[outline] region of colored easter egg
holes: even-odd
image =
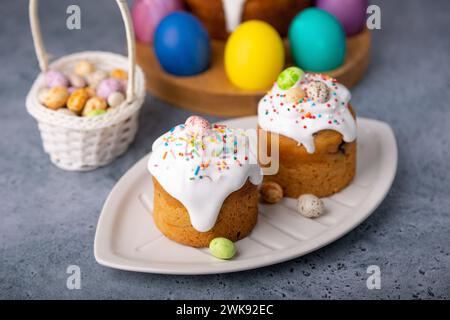
[[[268,88],[275,82],[284,65],[284,49],[282,40],[279,34],[272,26],[265,22],[256,20],[251,20],[241,24],[230,36],[226,44],[224,60],[226,74],[231,83],[240,88],[244,89],[259,90]]]
[[[351,36],[356,34],[360,32],[363,28],[365,24],[366,18],[366,12],[368,4],[368,0],[317,0],[316,6],[332,14],[340,21],[343,26],[347,36]]]
[[[332,70],[342,65],[344,61],[346,49],[346,39],[344,30],[340,22],[331,14],[323,10],[316,8],[309,8],[299,13],[293,20],[289,28],[288,36],[290,43],[292,55],[296,65],[306,70],[319,72]]]
[[[175,11],[182,10],[183,8],[182,0],[135,0],[132,9],[132,17],[135,33],[137,40],[143,43],[149,44],[153,43],[153,37],[156,28],[162,19],[169,14]]]
[[[208,68],[211,56],[210,40],[207,31],[198,19],[189,13],[183,12],[175,12],[165,17],[160,23],[155,31],[154,40],[154,49],[159,62],[162,68],[169,73],[180,76],[188,76],[197,74],[202,72]]]

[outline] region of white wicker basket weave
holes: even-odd
[[[66,170],[82,171],[91,170],[109,163],[125,152],[130,144],[134,139],[138,126],[138,116],[145,97],[145,80],[143,72],[135,62],[135,49],[134,36],[129,11],[125,0],[115,0],[120,8],[125,25],[128,50],[128,58],[121,55],[106,52],[92,51],[81,52],[65,56],[48,65],[47,55],[43,46],[37,14],[37,0],[30,0],[30,21],[36,52],[42,72],[35,81],[26,99],[27,111],[37,120],[45,152],[49,154],[52,162],[57,166]],[[128,71],[129,79],[127,87],[127,99],[122,105],[110,110],[105,115],[94,117],[79,117],[67,115],[48,109],[38,101],[38,91],[45,86],[45,72],[50,68],[65,72],[72,70],[75,64],[81,60],[91,61],[98,69],[109,70],[120,68]]]

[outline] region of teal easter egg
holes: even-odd
[[[310,71],[321,72],[335,69],[343,64],[346,51],[346,38],[344,29],[340,22],[331,14],[323,10],[316,8],[309,8],[299,13],[293,20],[289,28],[288,35],[292,54],[295,64],[304,69]]]

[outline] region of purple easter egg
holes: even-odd
[[[365,24],[366,18],[366,11],[368,4],[368,0],[316,0],[316,6],[332,14],[340,21],[343,26],[347,36],[351,36],[356,34],[360,32],[363,28]]]
[[[167,15],[175,11],[183,10],[183,5],[181,0],[135,0],[132,9],[132,15],[134,28],[137,40],[150,45],[153,41],[154,31],[161,20]]]
[[[110,94],[114,92],[123,92],[123,86],[120,80],[113,78],[108,78],[102,81],[101,81],[98,87],[96,92],[97,96],[107,99]]]
[[[54,70],[50,70],[46,72],[45,77],[46,84],[48,88],[56,87],[57,86],[68,87],[69,83],[69,82],[66,76],[62,73],[58,71]]]

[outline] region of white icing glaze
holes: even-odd
[[[156,140],[151,148],[153,152],[148,163],[148,169],[164,189],[168,193],[182,203],[187,208],[192,226],[200,232],[206,232],[214,226],[223,203],[229,194],[241,188],[248,180],[256,186],[262,182],[262,172],[256,160],[254,147],[250,145],[249,138],[242,129],[230,129],[223,126],[214,126],[203,136],[192,136],[190,131],[185,129],[185,125],[178,125]]]
[[[287,90],[281,90],[275,82],[273,88],[260,101],[258,107],[258,120],[259,126],[265,130],[280,134],[293,139],[304,146],[308,153],[314,153],[315,149],[314,142],[314,134],[322,130],[330,129],[341,133],[345,142],[353,142],[356,138],[356,123],[349,109],[348,105],[351,95],[347,88],[332,78],[319,74],[314,74],[306,73],[293,87],[299,87],[306,91],[306,86],[313,81],[321,81],[326,84],[329,90],[329,100],[324,103],[320,103],[313,101],[307,97],[300,102],[293,103],[288,101],[286,97]]]
[[[230,32],[234,31],[235,28],[241,23],[244,6],[246,0],[222,0],[223,10],[224,10],[226,27],[227,31]]]

